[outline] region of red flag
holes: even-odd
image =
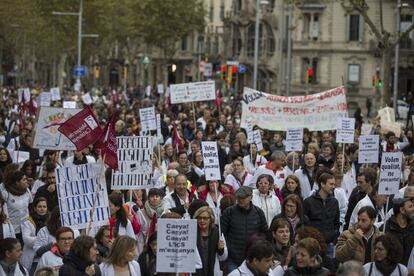
[[[214,102],[214,105],[218,107],[222,105],[223,101],[222,96],[221,98],[221,94],[219,90],[217,90],[216,93],[216,98]]]
[[[32,96],[31,94],[28,108],[29,109],[29,113],[31,116],[35,116],[37,111],[37,105],[35,101]]]
[[[172,139],[173,147],[176,148],[177,152],[184,150],[184,145],[183,140],[180,136],[178,132],[175,124],[173,124],[172,133]]]
[[[89,145],[95,143],[97,139],[101,138],[102,130],[94,114],[89,106],[86,106],[84,109],[77,113],[69,119],[62,124],[57,130],[67,137],[76,147],[77,151],[80,151]]]
[[[158,215],[154,214],[151,220],[149,228],[147,237],[149,238],[155,233],[156,229],[157,220],[157,216]]]
[[[105,163],[114,170],[118,170],[117,144],[115,130],[115,113],[113,113],[105,127],[100,138],[95,145],[96,147],[101,149],[101,155],[105,157]]]

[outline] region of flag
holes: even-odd
[[[154,234],[156,230],[157,218],[157,214],[155,213],[152,218],[150,224],[147,237],[149,238]]]
[[[95,145],[96,147],[101,149],[101,156],[105,156],[104,160],[106,164],[114,170],[118,170],[117,144],[115,130],[115,113],[113,113],[105,127],[100,138]]]
[[[221,98],[221,94],[219,90],[217,90],[216,93],[216,98],[214,102],[214,104],[216,107],[220,107],[222,105],[223,101],[222,96]]]
[[[184,150],[184,145],[183,140],[180,136],[178,132],[175,124],[173,124],[172,133],[172,139],[173,147],[176,148],[177,152]]]
[[[31,94],[28,108],[29,112],[29,113],[31,116],[35,116],[37,111],[37,104],[35,100],[33,98]]]
[[[77,113],[69,119],[64,122],[57,130],[67,137],[75,146],[78,152],[80,151],[89,145],[95,143],[101,136],[102,130],[92,110],[88,105],[84,109]]]

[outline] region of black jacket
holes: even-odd
[[[409,222],[409,223],[406,228],[401,228],[397,222],[396,219],[395,215],[394,215],[387,221],[386,226],[385,233],[394,235],[395,238],[399,240],[403,248],[403,257],[401,261],[401,264],[407,266],[410,256],[412,250],[414,246],[414,221]]]
[[[59,276],[89,276],[85,271],[86,268],[92,264],[76,256],[71,252],[68,253],[68,254],[64,256],[63,261],[63,266],[60,267],[59,272]],[[99,267],[95,263],[94,268],[95,268],[95,272],[94,276],[101,276],[101,272]]]
[[[138,264],[139,262],[141,272],[141,276],[150,276],[157,275],[156,268],[156,256],[153,254],[151,249],[147,249],[149,250],[147,251],[142,252],[138,259]]]
[[[349,222],[353,211],[355,207],[360,200],[366,196],[366,193],[360,191],[359,187],[355,187],[351,193],[350,198],[349,196],[348,207],[347,212],[345,218],[345,224],[343,229],[344,231],[348,229],[349,227]]]
[[[296,266],[291,266],[293,267],[289,267],[286,271],[284,275],[287,276],[324,276],[329,274],[330,273],[329,270],[321,266],[313,267],[300,268]]]
[[[328,196],[325,201],[320,197],[319,192],[317,192],[305,199],[303,206],[304,214],[309,218],[310,222],[310,226],[317,228],[323,235],[327,244],[335,241],[338,237],[340,224],[339,219],[340,212],[339,209],[339,204],[336,198],[332,195]]]
[[[228,250],[228,260],[234,262],[239,266],[245,259],[245,249],[249,239],[256,233],[260,233],[267,234],[268,228],[264,212],[259,207],[255,206],[251,203],[250,209],[244,209],[238,206],[238,204],[232,206],[226,209],[221,217],[221,229],[226,239]]]

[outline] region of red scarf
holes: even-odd
[[[272,162],[268,161],[265,165],[265,168],[271,170],[275,175],[277,171],[282,171],[283,169],[283,167],[275,168],[276,169],[271,168],[270,163]]]

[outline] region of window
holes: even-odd
[[[242,0],[234,0],[233,3],[233,10],[235,15],[239,15],[242,9]]]
[[[348,83],[356,84],[360,83],[360,65],[358,64],[348,64]]]
[[[247,32],[247,56],[252,57],[254,56],[254,50],[255,32],[255,25],[254,23],[249,25]]]
[[[319,30],[320,18],[319,14],[315,13],[316,14],[310,13],[305,13],[304,16],[304,25],[303,29],[305,34],[304,38],[310,40],[318,41],[319,37]]]
[[[267,6],[267,10],[269,13],[273,13],[275,8],[276,1],[274,0],[270,0],[268,5]]]
[[[403,32],[407,30],[413,23],[413,15],[408,14],[404,14],[402,15],[401,16],[401,20],[400,31]],[[403,38],[402,39],[400,43],[400,47],[403,49],[410,49],[414,47],[413,42],[414,35],[414,31],[413,31]]]
[[[181,50],[185,51],[186,50],[188,49],[188,37],[186,36],[182,38],[181,41]]]
[[[242,43],[241,34],[239,29],[234,23],[232,26],[233,39],[232,40],[232,56],[235,57],[241,56],[240,55],[242,47]]]
[[[210,22],[213,22],[214,20],[214,4],[213,0],[210,0],[210,5],[209,16]]]
[[[259,27],[258,56],[262,57],[265,55],[269,57],[273,56],[276,46],[275,40],[272,29],[270,25],[266,23],[260,23]],[[247,34],[247,56],[253,57],[254,55],[255,30],[255,24],[253,23],[248,27]]]
[[[347,41],[363,41],[364,23],[363,17],[359,14],[351,14],[347,16]]]
[[[309,58],[302,58],[302,71],[301,76],[302,80],[301,83],[317,84],[318,83],[317,79],[318,75],[318,59],[316,58],[311,59]],[[312,74],[311,76],[307,76],[310,71]]]

